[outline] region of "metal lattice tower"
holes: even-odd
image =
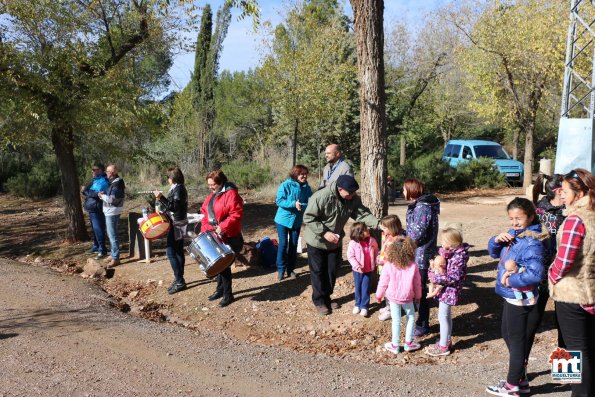
[[[555,173],[564,174],[571,170],[579,167],[589,170],[595,170],[595,138],[594,134],[595,100],[595,0],[570,0],[570,24],[568,32],[561,112],[556,155]]]
[[[571,0],[570,21],[567,40],[565,68],[562,101],[561,117],[570,118],[586,118],[593,119],[595,106],[595,0]]]

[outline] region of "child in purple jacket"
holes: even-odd
[[[438,317],[440,325],[440,338],[439,342],[427,348],[426,353],[431,356],[445,356],[451,353],[452,345],[451,341],[452,331],[452,322],[451,307],[458,303],[466,274],[467,263],[469,258],[468,251],[469,247],[468,244],[464,243],[461,231],[455,228],[451,227],[440,231],[440,241],[441,247],[439,251],[440,256],[446,260],[446,272],[442,274],[435,272],[430,267],[429,274],[429,279],[434,284],[442,286],[442,289],[437,293],[435,297],[439,302],[439,308]]]

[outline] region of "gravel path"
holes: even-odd
[[[479,357],[473,362],[451,360],[439,365],[414,365],[398,367],[301,353],[272,347],[256,346],[227,337],[223,334],[210,334],[167,324],[137,319],[119,312],[106,294],[94,284],[79,278],[63,275],[42,267],[35,267],[0,258],[0,374],[0,396],[158,396],[181,395],[204,396],[436,396],[468,396],[485,395],[483,387],[505,371],[505,363],[492,357]],[[545,362],[531,363],[539,375],[531,383],[537,393],[555,396],[567,395],[568,388],[547,384],[550,376]]]

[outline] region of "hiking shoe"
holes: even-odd
[[[359,314],[363,317],[366,317],[367,319],[368,315],[368,310],[366,309],[361,309]]]
[[[526,378],[519,380],[519,386],[518,386],[520,395],[521,394],[529,394],[530,392],[529,380]]]
[[[451,352],[448,346],[442,346],[438,343],[436,343],[426,348],[426,354],[436,357],[439,356],[445,356],[450,354]]]
[[[187,289],[187,285],[184,283],[175,283],[166,291],[171,295],[177,293],[186,289]]]
[[[98,252],[98,248],[94,247],[90,248],[87,252],[89,254],[97,254]]]
[[[391,319],[391,315],[390,310],[386,310],[386,311],[380,313],[378,317],[379,320],[382,321],[390,320]]]
[[[399,346],[397,345],[393,345],[392,342],[388,342],[384,344],[384,349],[394,354],[398,354],[399,352]]]
[[[340,308],[341,307],[340,303],[334,301],[332,302],[331,302],[330,306],[332,310],[336,310]]]
[[[96,260],[100,260],[106,257],[108,255],[105,253],[98,253],[95,259]]]
[[[410,341],[412,342],[405,342],[404,347],[404,351],[407,352],[411,352],[417,350],[421,348],[421,345],[418,343],[414,341]]]
[[[360,308],[356,306],[355,305],[352,311],[352,314],[359,314],[360,312]]]
[[[508,384],[505,380],[501,380],[497,385],[493,386],[489,386],[484,390],[488,393],[499,396],[519,396],[519,387]]]
[[[293,280],[297,279],[297,275],[295,271],[293,271],[288,274],[288,278],[292,279]]]
[[[218,303],[218,306],[222,308],[227,306],[231,304],[234,300],[234,299],[233,295],[226,295],[228,296],[224,296],[222,300]]]
[[[223,294],[222,290],[216,290],[214,293],[207,297],[208,300],[210,301],[214,301],[222,297],[223,295]]]
[[[414,336],[417,337],[421,337],[427,334],[430,331],[426,328],[417,326],[416,327],[414,331]]]
[[[278,272],[277,280],[280,281],[282,281],[284,277],[284,273],[282,272]]]
[[[328,315],[332,312],[331,311],[326,305],[317,305],[315,307],[318,313],[322,315]]]
[[[115,259],[111,258],[109,259],[111,260],[107,261],[106,266],[108,268],[114,267],[120,265],[120,263],[121,263],[119,259]]]

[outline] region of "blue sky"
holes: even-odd
[[[237,20],[240,10],[234,9],[232,13],[232,19],[227,36],[224,42],[220,62],[220,71],[226,69],[232,71],[244,71],[258,66],[261,58],[259,50],[263,34],[254,31],[251,19]],[[406,21],[408,25],[416,26],[422,21],[423,16],[450,0],[385,0],[385,12],[384,16],[386,30],[390,29],[390,25],[396,21]],[[174,63],[169,73],[172,81],[171,89],[175,91],[181,90],[188,83],[194,64],[194,53],[184,53],[176,56]],[[261,11],[261,21],[270,21],[274,26],[282,21],[284,0],[259,0]],[[211,5],[214,15],[224,0],[208,1]],[[348,1],[344,1],[345,13],[351,17],[352,12]],[[191,40],[195,40],[195,33]],[[205,5],[207,1],[201,1]]]

